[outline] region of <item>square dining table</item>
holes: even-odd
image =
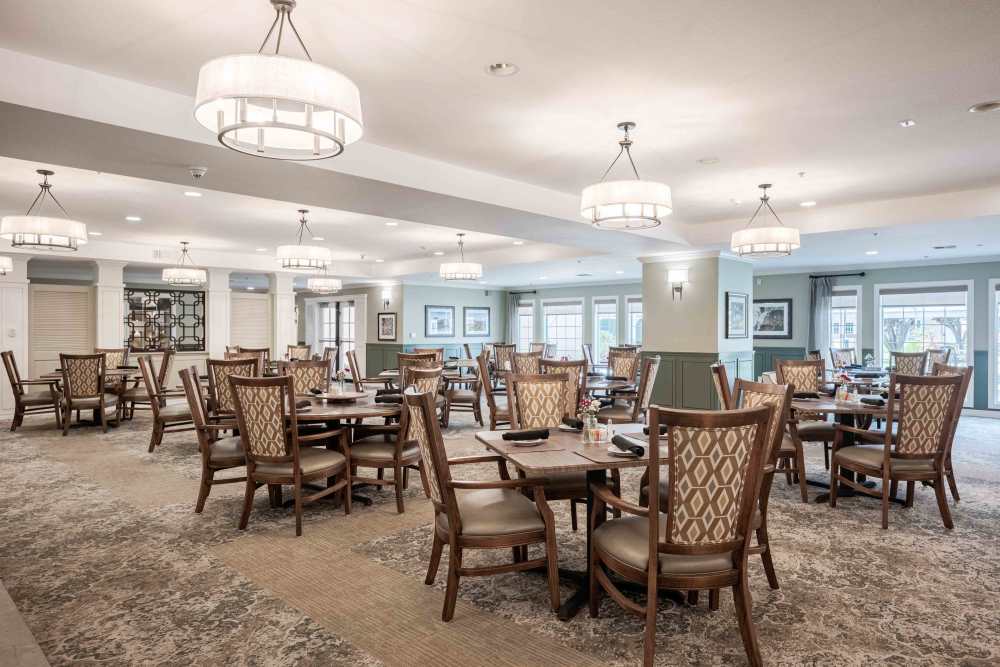
[[[608,469],[646,467],[649,457],[621,457],[608,454],[608,442],[597,444],[584,444],[582,433],[551,428],[549,438],[534,447],[520,446],[514,441],[503,440],[503,434],[510,431],[483,431],[475,433],[477,440],[527,475],[540,477],[553,473],[578,472],[586,474],[588,485],[586,502],[587,512],[587,557],[588,571],[590,566],[590,551],[591,527],[604,523],[604,515],[593,517],[594,499],[589,485],[594,482],[606,483]],[[587,572],[560,570],[560,574],[579,581],[578,589],[560,606],[559,615],[560,620],[570,620],[589,601],[589,580]],[[643,424],[615,424],[615,434],[631,435],[648,444],[648,436],[642,435]]]

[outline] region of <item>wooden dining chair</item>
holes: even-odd
[[[447,622],[453,618],[461,576],[481,576],[545,568],[547,573],[549,600],[552,611],[558,610],[560,602],[557,547],[553,514],[547,502],[543,486],[547,480],[540,478],[508,479],[502,457],[498,455],[471,456],[449,460],[435,415],[432,394],[410,388],[404,394],[407,430],[404,438],[417,444],[421,457],[422,480],[435,512],[433,543],[425,584],[433,585],[445,544],[449,546],[447,586],[441,618]],[[463,565],[464,553],[471,549],[493,549],[510,547],[515,555],[514,563],[469,567]],[[452,480],[451,466],[496,462],[502,479],[491,481]],[[521,557],[531,544],[542,544],[545,551],[542,557],[530,559]],[[529,487],[535,491],[533,501],[517,491]]]
[[[206,363],[208,379],[209,401],[209,421],[217,421],[221,419],[231,419],[235,413],[235,403],[227,380],[228,376],[233,375],[244,377],[254,377],[259,375],[260,368],[258,364],[260,358],[257,353],[252,353],[253,357],[222,360],[207,359]]]
[[[520,353],[516,352],[512,354],[512,373],[520,375],[540,374],[540,364],[543,354],[541,350],[537,352],[532,352]]]
[[[10,429],[12,433],[22,424],[25,416],[52,412],[54,416],[57,428],[62,429],[62,419],[61,396],[58,389],[59,379],[22,379],[19,373],[13,351],[3,351],[1,354],[10,385],[15,404]],[[28,387],[44,388],[39,391],[29,391]]]
[[[305,436],[298,432],[293,381],[289,375],[270,378],[247,377],[231,374],[226,378],[232,396],[243,450],[246,458],[246,486],[243,509],[239,523],[239,530],[246,530],[256,490],[262,485],[275,486],[292,485],[297,536],[301,536],[303,505],[336,493],[340,493],[346,515],[351,512],[350,453],[347,428],[339,428]],[[309,495],[303,495],[303,485],[309,481],[326,479],[327,487]],[[311,441],[337,442],[340,451],[315,447],[299,447]]]
[[[830,347],[830,354],[831,364],[834,369],[840,369],[848,366],[852,366],[856,364],[856,352],[854,348],[836,348]]]
[[[643,417],[651,403],[654,386],[660,362],[660,356],[648,356],[642,362],[638,385],[631,390],[614,391],[611,395],[613,401],[611,405],[601,408],[597,416],[602,423],[637,423],[642,421]],[[624,401],[624,405],[617,402]]]
[[[180,370],[180,375],[192,420],[197,436],[202,467],[198,495],[195,507],[195,513],[201,513],[213,485],[246,482],[246,476],[216,479],[216,473],[246,466],[241,436],[219,437],[220,432],[225,429],[236,430],[235,416],[228,422],[208,423],[207,400],[203,393],[196,366]]]
[[[507,391],[503,385],[506,375],[513,372],[513,356],[516,351],[516,344],[509,344],[497,343],[493,345],[492,359],[493,363],[493,385],[495,393],[501,393]]]
[[[731,409],[732,404],[732,386],[728,378],[728,373],[724,363],[720,362],[716,362],[710,366],[713,383],[720,409],[725,410]]]
[[[140,377],[139,382],[133,387],[127,388],[121,395],[123,417],[127,413],[128,420],[134,418],[134,412],[137,408],[141,410],[151,410],[149,395],[145,384]],[[169,389],[167,384],[169,371],[173,360],[174,350],[169,349],[162,351],[160,366],[154,371],[162,408],[166,403],[166,398],[184,396],[183,391],[174,391]]]
[[[963,381],[959,389],[959,398],[956,405],[946,454],[944,459],[945,473],[953,500],[957,503],[960,499],[952,463],[952,453],[958,424],[972,378],[973,368],[966,366],[950,366],[936,361],[931,368],[931,376],[957,375],[962,377]],[[894,490],[890,495],[895,496]],[[908,488],[908,495],[912,494]]]
[[[153,417],[153,423],[148,452],[151,453],[160,445],[165,434],[193,430],[192,417],[189,407],[185,404],[166,405],[164,391],[153,369],[152,361],[150,355],[139,355],[138,362],[143,383],[146,391]]]
[[[322,360],[298,360],[294,361],[283,361],[278,363],[278,374],[289,376],[293,379],[294,392],[298,395],[310,394],[312,389],[317,389],[325,393],[329,391],[330,385],[329,368],[328,363]]]
[[[946,367],[951,353],[951,348],[929,348],[926,350],[927,356],[927,367],[924,373],[931,374],[936,363]]]
[[[602,595],[606,592],[623,608],[645,619],[643,665],[652,667],[655,659],[656,624],[660,589],[691,591],[732,587],[736,614],[749,664],[763,665],[752,615],[748,579],[748,556],[751,546],[752,520],[761,480],[771,406],[729,411],[693,411],[650,408],[647,476],[650,481],[650,506],[642,507],[626,501],[605,484],[591,483],[590,488],[595,500],[590,545],[590,615],[597,618]],[[628,581],[647,586],[643,605],[626,597],[608,575],[609,571]],[[666,500],[666,511],[661,511],[660,486],[663,465],[672,489]],[[603,521],[604,511],[609,505],[629,516]],[[660,424],[666,425],[667,436],[659,438]],[[661,459],[661,440],[666,444],[665,458]]]
[[[127,365],[128,355],[128,348],[100,348],[94,347],[94,353],[99,353],[105,355],[105,370],[112,370],[121,368]],[[120,395],[126,391],[128,382],[126,378],[120,376],[106,377],[106,391]],[[137,380],[134,385],[138,386],[140,384]]]
[[[399,426],[392,417],[384,417],[381,424],[364,423],[364,419],[355,419],[352,426],[352,434],[355,441],[374,436],[381,436],[386,443],[399,432]],[[353,383],[355,391],[360,392],[370,391],[373,387],[378,392],[386,393],[391,391],[391,379],[375,377],[371,378],[361,378],[360,369],[354,350],[347,350],[345,354]]]
[[[459,381],[447,381],[445,386],[446,398],[449,414],[453,411],[460,411],[472,412],[475,422],[481,426],[484,424],[481,409],[483,384],[480,380],[478,369],[474,368],[467,375],[463,375]]]
[[[589,369],[593,369],[602,364],[597,364],[594,358],[592,345],[589,343],[582,344],[583,357],[587,364]],[[597,376],[604,375],[603,373],[598,373],[594,372],[593,375]]]
[[[286,354],[288,361],[302,361],[311,360],[312,356],[310,345],[288,344]]]
[[[638,349],[633,346],[610,346],[608,356],[608,377],[624,378],[627,382],[634,382],[638,371],[639,363],[639,358]]]
[[[444,348],[414,348],[411,354],[433,354],[435,360],[438,364],[443,366],[444,360]]]
[[[800,360],[778,359],[775,364],[776,380],[778,384],[792,384],[794,395],[802,395],[821,394],[825,377],[825,363],[822,359],[816,360]],[[823,446],[825,468],[830,466],[829,457],[830,449],[836,433],[834,423],[827,421],[826,416],[818,413],[799,413],[795,415],[797,432],[802,442],[821,442]]]
[[[113,420],[116,426],[120,424],[120,409],[119,396],[106,390],[107,386],[105,372],[106,355],[102,352],[89,355],[60,354],[60,367],[62,371],[63,403],[64,413],[62,419],[63,436],[67,436],[70,425],[72,412],[76,410],[79,422],[81,411],[88,410],[93,412],[94,423],[99,421],[105,434],[108,428],[108,410],[113,410]]]
[[[463,343],[463,347],[466,359],[473,359],[476,357],[472,353],[471,348],[469,343]]]
[[[347,350],[345,354],[348,364],[348,369],[354,386],[354,390],[360,392],[365,391],[370,387],[375,387],[381,389],[388,389],[391,384],[391,379],[387,378],[375,377],[366,378],[361,375],[359,364],[354,350]]]
[[[922,376],[926,374],[928,354],[927,351],[921,352],[896,352],[894,351],[890,353],[891,365],[893,372],[899,375]]]
[[[956,375],[922,376],[892,374],[889,381],[886,423],[892,426],[894,419],[898,422],[894,438],[891,427],[880,433],[838,424],[831,464],[830,507],[836,507],[838,487],[843,484],[862,494],[881,498],[882,528],[888,529],[889,497],[892,483],[924,481],[934,488],[941,517],[946,528],[953,529],[953,523],[945,493],[946,459],[956,417],[964,376]],[[841,469],[882,480],[881,490],[875,491],[841,474]],[[843,446],[844,433],[851,433],[862,445]],[[912,487],[908,487],[908,496],[912,495]]]
[[[262,373],[266,366],[271,360],[271,349],[267,347],[254,348],[239,346],[238,350],[242,353],[261,355],[261,364],[258,370]]]
[[[490,422],[490,430],[497,430],[497,425],[509,424],[511,420],[508,396],[495,394],[493,384],[490,380],[489,363],[488,364],[489,350],[484,350],[477,358],[477,366],[479,370],[479,375],[483,380],[481,387],[486,399]]]

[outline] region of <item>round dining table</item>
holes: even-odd
[[[585,390],[589,392],[598,391],[613,391],[635,386],[635,382],[630,382],[623,380],[615,380],[602,377],[587,377],[585,381]]]

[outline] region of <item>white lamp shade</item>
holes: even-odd
[[[588,220],[596,227],[605,229],[628,230],[645,229],[659,226],[661,217],[666,217],[672,213],[671,189],[665,184],[651,181],[635,180],[621,180],[619,181],[605,181],[588,186],[583,190],[581,200],[581,215]]]
[[[201,285],[207,282],[207,275],[205,269],[199,269],[188,266],[182,267],[178,266],[164,269],[162,273],[162,280],[171,285],[185,286],[196,285]]]
[[[11,257],[5,256],[0,256],[0,275],[6,275],[8,273],[13,271],[13,262]]]
[[[332,255],[329,249],[321,246],[297,245],[285,245],[277,247],[276,257],[283,268],[294,269],[304,273],[319,273],[326,269],[332,262]]]
[[[75,251],[78,245],[87,244],[87,231],[84,223],[64,218],[37,216],[13,215],[15,216],[4,216],[0,222],[0,238],[10,240],[13,247],[25,247],[49,250]]]
[[[277,55],[257,54],[239,54],[221,57],[205,63],[199,73],[194,115],[200,124],[216,134],[223,145],[248,154],[281,159],[300,160],[321,159],[338,155],[344,147],[362,138],[363,126],[359,89],[351,80],[336,70],[311,61]]]
[[[482,277],[483,273],[482,264],[467,262],[457,262],[453,263],[441,263],[439,271],[440,277],[446,280],[476,280]]]
[[[341,280],[335,278],[319,277],[312,277],[307,280],[307,290],[319,293],[334,293],[342,290],[342,284]]]
[[[800,238],[798,229],[782,226],[774,227],[749,227],[733,233],[731,240],[731,250],[741,256],[762,257],[786,256],[800,247]]]
[[[688,268],[679,268],[677,269],[668,269],[668,282],[672,284],[680,284],[688,282]]]

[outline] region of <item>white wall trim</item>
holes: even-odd
[[[988,358],[989,369],[988,392],[988,406],[995,409],[999,407],[1000,396],[997,396],[996,387],[998,381],[997,364],[998,356],[997,341],[999,332],[997,326],[997,288],[1000,283],[1000,279],[994,278],[988,280],[988,292],[987,297],[988,301],[989,323],[988,329],[989,335]]]
[[[834,296],[839,291],[844,292],[853,291],[856,296],[856,329],[856,361],[863,364],[862,352],[863,353],[862,337],[863,305],[863,286],[859,284],[854,285],[833,285]],[[832,366],[832,358],[830,361]]]
[[[977,417],[995,419],[1000,419],[1000,410],[987,410],[967,408],[963,408],[962,413],[964,415],[972,417]]]

